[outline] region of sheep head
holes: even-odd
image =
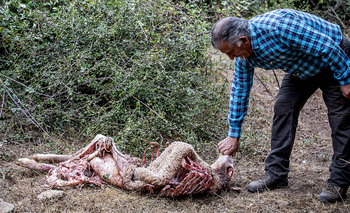
[[[215,180],[215,183],[214,192],[216,192],[222,189],[226,188],[233,174],[233,165],[234,165],[232,156],[230,155],[220,155],[219,157],[214,164],[211,165],[213,176]]]

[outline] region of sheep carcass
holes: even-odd
[[[46,179],[47,186],[51,188],[60,188],[66,186],[72,186],[87,183],[102,186],[106,182],[120,188],[128,190],[149,191],[152,193],[160,193],[161,196],[173,197],[191,194],[206,193],[215,193],[226,187],[233,173],[233,161],[232,156],[225,156],[221,155],[214,164],[210,166],[199,157],[191,145],[181,142],[174,142],[158,157],[147,167],[142,167],[141,159],[124,155],[117,150],[113,142],[112,138],[101,135],[97,135],[89,145],[72,155],[37,154],[32,156],[31,159],[27,158],[18,159],[17,164],[24,167],[37,170],[46,171],[49,173]],[[61,162],[56,166],[50,163],[57,163]]]

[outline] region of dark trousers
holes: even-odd
[[[348,188],[350,184],[350,99],[347,99],[341,94],[339,82],[333,76],[333,72],[326,68],[323,72],[306,80],[302,80],[289,74],[285,76],[278,94],[274,108],[274,116],[271,135],[271,151],[268,155],[265,161],[265,171],[276,177],[283,178],[287,178],[289,170],[289,160],[294,142],[297,124],[300,111],[310,96],[319,88],[321,89],[324,101],[328,109],[328,113],[329,123],[332,131],[331,135],[333,144],[333,152],[332,162],[330,166],[330,177],[327,183],[332,183],[344,188]],[[350,56],[350,43],[347,39],[343,40],[341,46],[346,53]],[[316,126],[319,121],[315,120],[314,123]]]

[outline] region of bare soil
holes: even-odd
[[[82,187],[65,188],[63,197],[44,200],[40,200],[36,197],[42,192],[47,191],[42,186],[45,179],[45,174],[16,166],[15,162],[17,158],[29,156],[35,153],[51,153],[59,149],[55,144],[50,147],[39,139],[23,144],[12,142],[3,143],[0,149],[0,154],[4,154],[0,160],[0,199],[15,205],[14,212],[350,212],[350,199],[333,204],[325,204],[317,200],[317,196],[323,189],[329,176],[328,168],[332,154],[332,147],[326,109],[321,96],[321,92],[317,91],[306,104],[300,116],[299,125],[291,160],[291,168],[289,178],[289,184],[287,188],[260,193],[249,193],[246,189],[247,184],[251,181],[261,177],[264,173],[264,159],[269,150],[269,139],[272,120],[274,100],[278,90],[278,85],[272,71],[257,69],[256,74],[263,83],[256,78],[251,94],[249,111],[243,129],[242,142],[239,153],[235,157],[235,173],[231,181],[231,185],[243,188],[241,192],[225,191],[214,196],[202,195],[185,197],[178,199],[171,199],[131,192],[108,186],[104,188],[98,188],[86,185]],[[196,147],[199,154],[210,163],[214,161],[218,153],[215,145],[217,141],[202,145],[206,148],[201,150],[201,145]],[[78,142],[72,140],[59,143],[72,152],[80,148],[90,141]],[[217,56],[222,62],[223,75],[230,79],[232,75],[232,63]],[[276,71],[280,82],[283,76],[282,72]],[[265,89],[264,84],[268,88],[269,92]]]

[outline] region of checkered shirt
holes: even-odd
[[[230,101],[230,107],[228,117],[230,126],[228,136],[236,138],[239,138],[241,134],[241,127],[248,108],[249,96],[253,82],[254,68],[259,67],[266,70],[279,69],[298,77],[301,79],[306,79],[317,74],[328,66],[334,73],[334,77],[343,85],[350,83],[350,61],[343,51],[339,46],[342,39],[342,34],[339,26],[328,22],[314,15],[298,11],[287,9],[280,9],[255,17],[249,21],[249,26],[253,52],[246,60],[236,59]]]

